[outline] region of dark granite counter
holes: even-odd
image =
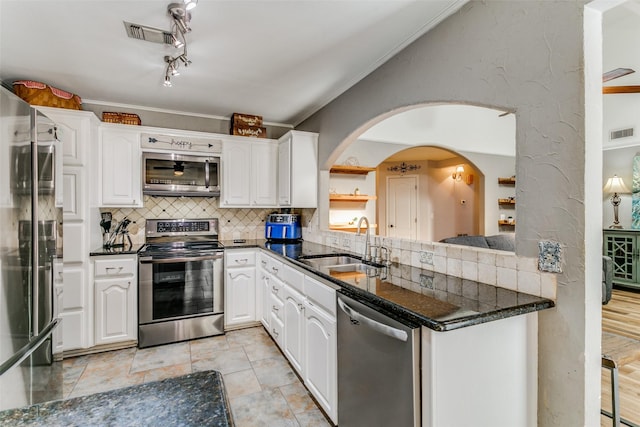
[[[0,426],[153,426],[234,426],[221,375],[218,371],[205,371],[187,375],[66,400],[53,401],[18,409],[0,412]]]
[[[105,248],[106,247],[101,247],[91,251],[89,256],[117,255],[132,254],[137,254],[143,245],[139,244],[127,245],[121,246],[116,246]]]
[[[316,269],[301,262],[297,258],[328,254],[347,254],[361,259],[360,255],[339,249],[308,242],[293,244],[270,243],[263,240],[246,241],[242,247],[258,247],[263,248],[283,257],[298,266],[339,286],[338,292],[351,297],[375,309],[381,310],[401,321],[416,323],[436,331],[447,331],[546,309],[555,305],[552,300],[435,272],[405,265],[393,264],[389,267],[383,267],[360,273],[347,275],[324,268]],[[224,246],[232,249],[236,246]]]

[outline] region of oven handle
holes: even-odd
[[[150,257],[139,258],[139,262],[142,264],[148,264],[146,263],[156,264],[169,263],[188,262],[209,260],[222,259],[224,254],[219,255],[211,255],[195,257],[171,258],[166,258],[154,259]]]

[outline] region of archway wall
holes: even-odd
[[[586,317],[594,313],[593,297],[599,291],[585,282],[585,109],[583,67],[583,2],[527,1],[472,1],[297,127],[319,133],[319,166],[323,170],[339,156],[341,143],[345,147],[375,121],[400,107],[435,102],[456,102],[514,110],[516,115],[517,233],[517,255],[537,259],[539,240],[561,242],[564,272],[557,274],[556,308],[540,312],[538,425],[593,425],[598,422],[599,392],[593,361],[600,351],[587,336],[600,330],[586,330]]]

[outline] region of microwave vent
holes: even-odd
[[[174,39],[171,32],[164,30],[123,21],[128,37],[140,40],[169,45],[173,45]]]
[[[634,128],[627,128],[625,129],[615,130],[610,132],[610,140],[614,140],[622,138],[632,137],[634,134]]]

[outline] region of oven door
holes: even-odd
[[[220,184],[219,180],[220,162],[220,157],[184,155],[169,153],[144,152],[142,158],[142,169],[143,193],[151,195],[180,196],[195,196],[214,197],[220,195]]]
[[[219,254],[193,257],[152,259],[154,257],[141,257],[139,263],[139,324],[145,324],[154,323],[219,313],[223,313],[223,256],[221,251]]]

